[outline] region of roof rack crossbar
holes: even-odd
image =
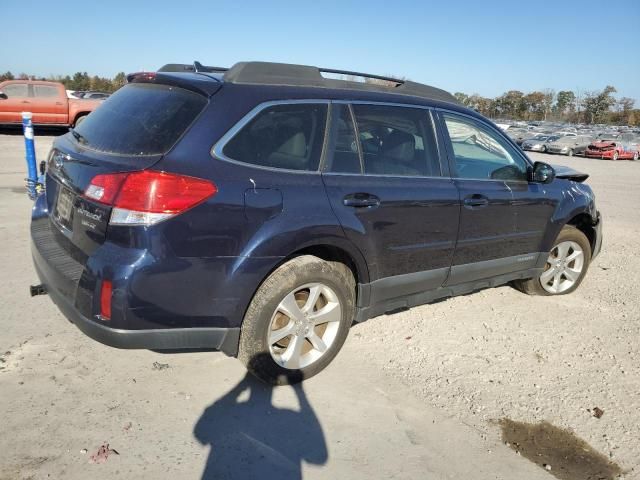
[[[404,81],[396,78],[377,75],[365,73],[343,70],[326,68],[319,68],[318,70],[322,73],[326,73],[339,74],[352,76],[375,79],[395,83],[400,85],[404,83]]]

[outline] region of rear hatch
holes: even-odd
[[[84,194],[97,175],[106,175],[108,181],[111,174],[139,171],[150,168],[162,158],[182,136],[204,108],[208,101],[208,94],[156,82],[156,77],[148,75],[144,78],[150,82],[128,84],[115,93],[74,130],[56,140],[47,162],[46,192],[49,215],[54,228],[68,240],[76,254],[89,255],[104,242],[108,227],[112,209],[108,202],[95,201]]]

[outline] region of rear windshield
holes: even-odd
[[[75,129],[82,144],[94,150],[121,155],[143,156],[162,154],[170,149],[202,110],[207,102],[206,97],[180,88],[165,85],[151,84],[128,84],[111,96]]]

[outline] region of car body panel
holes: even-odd
[[[435,112],[440,110],[467,115],[498,131],[491,122],[464,107],[440,101],[378,92],[303,87],[223,84],[218,79],[196,74],[158,74],[158,82],[190,87],[209,98],[207,106],[166,154],[143,157],[109,155],[89,150],[68,134],[55,140],[54,147],[62,156],[50,160],[46,193],[36,199],[32,215],[32,251],[37,274],[63,312],[86,333],[108,344],[121,347],[176,348],[217,348],[234,355],[245,312],[260,284],[280,265],[297,254],[329,248],[340,252],[352,263],[358,284],[356,321],[391,310],[536,275],[561,228],[577,216],[586,214],[599,226],[599,219],[589,187],[561,177],[546,185],[527,182],[479,181],[450,177],[451,160],[438,119],[436,130],[444,177],[404,177],[323,173],[321,166],[314,172],[291,171],[235,162],[217,155],[216,144],[258,105],[267,102],[369,102],[411,106]],[[96,173],[150,169],[206,179],[216,184],[217,194],[184,213],[149,227],[130,227],[107,224],[111,210],[82,197],[82,193]],[[73,205],[79,222],[66,229],[55,218],[58,196],[65,187],[75,195]],[[363,209],[344,205],[345,195],[364,191],[377,195],[381,204]],[[102,279],[111,279],[113,287],[111,320],[98,316]],[[482,192],[490,199],[486,209],[465,208],[462,203],[466,196]],[[200,340],[187,329],[202,332]]]
[[[21,112],[25,111],[32,112],[32,123],[36,125],[73,125],[79,117],[90,113],[101,105],[101,100],[70,99],[63,84],[55,82],[24,80],[11,80],[0,83],[0,91],[14,85],[26,85],[28,90],[28,95],[24,97],[0,99],[0,124],[18,124],[22,122]]]

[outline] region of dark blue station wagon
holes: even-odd
[[[252,373],[271,383],[297,382],[320,371],[337,355],[352,324],[387,312],[510,282],[527,294],[552,295],[567,294],[578,288],[601,245],[601,222],[586,175],[532,161],[490,121],[461,105],[448,93],[426,85],[363,74],[363,82],[341,80],[339,75],[353,73],[296,65],[248,62],[225,69],[203,66],[196,62],[193,66],[170,64],[155,73],[130,74],[129,82],[74,130],[56,140],[46,165],[46,191],[35,200],[31,228],[33,260],[41,283],[32,291],[48,293],[66,317],[90,337],[114,347],[168,350],[197,349],[220,350],[241,359]]]

